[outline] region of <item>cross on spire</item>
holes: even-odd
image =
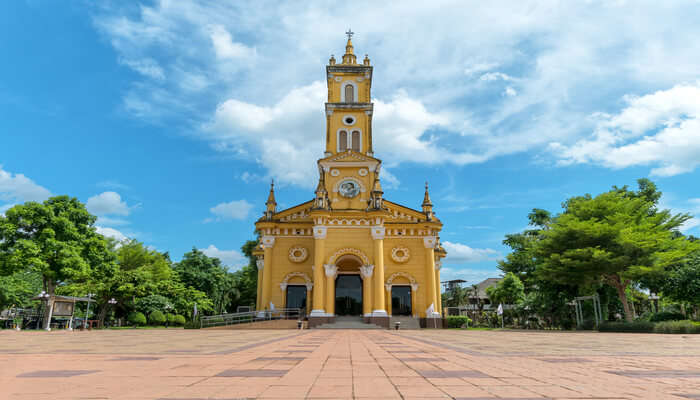
[[[350,30],[352,29],[347,29],[349,30],[344,33],[348,36],[348,40],[351,40],[351,38],[354,34],[355,33]]]

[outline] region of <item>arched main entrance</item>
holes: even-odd
[[[347,315],[362,315],[362,281],[359,275],[355,274],[340,274],[336,279],[336,287],[335,307],[336,315],[342,316]]]
[[[355,255],[347,254],[338,258],[335,264],[338,268],[338,273],[335,284],[335,314],[339,316],[357,316],[362,315],[363,309],[363,287],[362,280],[359,274],[359,269],[362,264],[362,260]]]

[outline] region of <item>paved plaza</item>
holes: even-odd
[[[26,332],[0,331],[0,399],[214,399],[263,398],[294,399],[300,398],[327,399],[372,398],[543,399],[700,399],[700,335],[676,335],[496,331],[423,330],[419,331],[295,330],[167,330],[162,329],[82,332]]]

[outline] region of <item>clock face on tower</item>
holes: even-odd
[[[358,195],[360,191],[359,185],[355,182],[351,180],[346,180],[341,182],[338,190],[340,194],[344,197],[348,198],[352,198]]]

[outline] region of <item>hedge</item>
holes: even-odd
[[[180,326],[186,325],[185,324],[186,320],[184,316],[180,315],[175,315],[174,320],[174,324]]]
[[[448,316],[447,318],[448,328],[457,328],[468,327],[470,323],[471,325],[472,320],[469,317],[465,316]]]
[[[680,321],[666,321],[655,324],[654,331],[656,333],[679,334],[700,334],[700,324],[692,321],[686,320]]]
[[[650,322],[676,321],[684,320],[687,318],[682,313],[676,312],[661,312],[653,314],[650,318]]]
[[[167,325],[171,325],[175,324],[175,315],[170,313],[169,313],[165,315],[166,319],[166,322],[169,324]]]
[[[166,318],[164,314],[160,311],[156,310],[157,311],[154,311],[150,314],[148,319],[150,324],[153,325],[162,325],[166,322]]]
[[[145,316],[143,313],[139,312],[132,312],[128,315],[127,320],[133,325],[138,326],[142,326],[146,325],[147,321]]]
[[[654,332],[654,328],[655,324],[651,322],[641,321],[630,322],[632,323],[624,322],[604,322],[600,324],[598,330],[601,332],[619,332],[642,333],[650,333]]]

